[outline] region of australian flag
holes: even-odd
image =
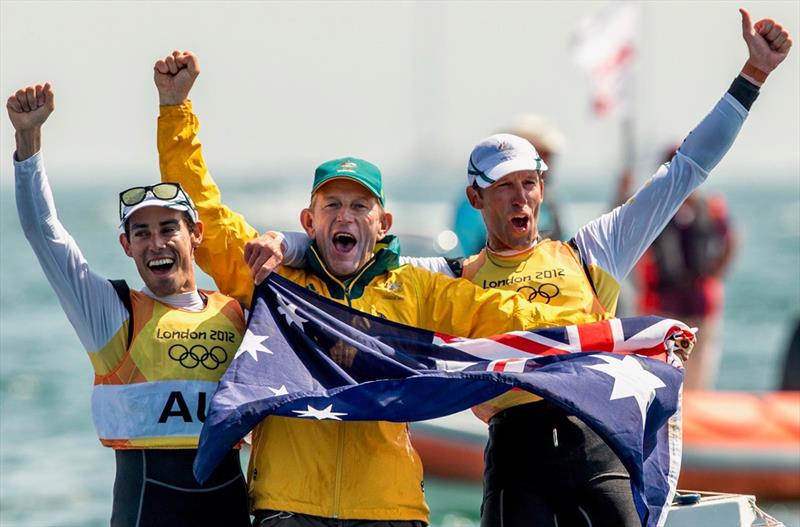
[[[670,348],[679,337],[694,339],[688,327],[677,321],[652,317],[610,320],[597,323],[514,332],[483,339],[456,338],[403,325],[359,312],[320,296],[274,274],[255,290],[244,339],[212,399],[200,438],[194,473],[199,481],[205,481],[225,454],[265,417],[275,415],[305,419],[415,421],[431,419],[478,406],[510,390],[525,390],[551,401],[582,420],[604,438],[629,470],[633,495],[644,526],[662,525],[675,490],[680,462],[680,390],[684,373]]]

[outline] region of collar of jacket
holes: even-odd
[[[307,250],[306,255],[309,270],[325,282],[330,293],[331,298],[352,300],[359,298],[363,295],[364,289],[375,277],[399,267],[400,244],[398,238],[393,235],[388,235],[377,242],[373,252],[373,256],[351,277],[343,281],[336,278],[330,273],[320,258],[313,239]]]

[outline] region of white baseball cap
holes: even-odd
[[[513,172],[529,170],[543,172],[549,169],[534,147],[528,140],[515,135],[502,133],[492,135],[482,140],[474,147],[470,156],[467,172],[468,185],[475,183],[481,188],[488,187],[504,176]]]

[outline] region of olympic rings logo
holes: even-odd
[[[530,286],[523,286],[517,289],[518,293],[524,290],[529,290],[528,297],[528,301],[533,301],[538,297],[547,304],[549,304],[551,300],[560,294],[560,290],[558,286],[552,283],[541,283],[538,287]]]
[[[181,344],[174,344],[169,349],[168,353],[170,358],[188,369],[192,369],[201,364],[205,369],[214,370],[227,361],[228,357],[227,353],[221,346],[214,346],[210,350],[202,345],[195,345],[189,348]]]

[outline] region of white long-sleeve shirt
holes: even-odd
[[[76,242],[59,221],[52,194],[45,171],[42,153],[40,152],[23,161],[14,161],[15,171],[15,189],[18,214],[23,231],[37,258],[64,311],[87,352],[95,353],[102,349],[120,329],[129,316],[127,311],[110,282],[105,278],[92,271]],[[143,293],[163,303],[179,308],[197,311],[203,309],[203,301],[197,290],[164,298],[158,297],[145,287]]]

